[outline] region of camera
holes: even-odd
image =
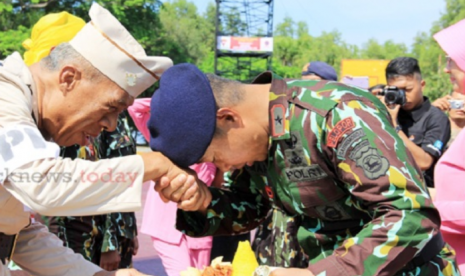
[[[448,101],[450,104],[450,109],[462,109],[464,106],[464,101],[462,100],[450,100]]]
[[[384,96],[385,101],[386,105],[394,105],[398,104],[402,106],[406,103],[406,96],[405,91],[395,86],[386,86],[384,89],[377,93],[379,94],[377,95]]]

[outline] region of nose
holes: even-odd
[[[100,122],[101,127],[105,130],[109,132],[115,131],[116,129],[117,124],[118,114],[112,114],[110,115],[104,116]]]
[[[444,72],[448,74],[450,73],[450,68],[449,70],[446,66],[446,68],[444,68]]]

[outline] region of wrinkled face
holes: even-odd
[[[461,120],[461,121],[465,120],[465,106],[460,109],[450,109],[449,111],[449,115],[452,120]],[[451,96],[453,100],[463,101],[465,104],[465,94],[462,94],[454,91]]]
[[[134,98],[110,80],[106,78],[96,84],[90,81],[84,79],[77,82],[71,90],[65,93],[61,93],[47,105],[49,114],[48,119],[44,119],[44,125],[48,133],[50,133],[54,141],[61,146],[68,146],[78,144],[82,146],[87,144],[90,137],[96,137],[104,129],[111,131],[116,130],[117,117],[121,112],[133,103]]]
[[[448,57],[447,64],[447,65],[444,71],[450,75],[450,80],[453,86],[453,91],[458,93],[465,94],[465,72],[460,69],[457,65],[455,61],[449,58]]]
[[[263,161],[267,159],[268,143],[258,143],[253,137],[253,135],[244,135],[239,131],[235,130],[231,130],[226,133],[214,138],[208,148],[200,162],[211,162],[219,169],[224,172],[230,171],[236,169],[240,169],[247,165],[250,166],[257,161]]]
[[[411,110],[413,109],[423,102],[423,94],[422,90],[423,90],[425,84],[424,80],[420,80],[416,75],[412,76],[399,76],[392,78],[387,81],[389,86],[395,86],[405,91],[406,93],[406,104],[402,106],[402,109],[407,110]]]

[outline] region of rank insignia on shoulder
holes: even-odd
[[[285,109],[284,105],[280,104],[275,104],[271,109],[272,130],[272,136],[275,137],[281,136],[285,134],[285,126],[286,122],[285,115]]]
[[[355,125],[352,119],[353,118],[345,118],[337,123],[334,127],[329,133],[327,137],[327,146],[330,147],[335,148],[337,145],[339,140],[343,135],[351,130],[355,127]]]

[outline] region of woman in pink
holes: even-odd
[[[153,182],[147,194],[146,202],[144,207],[142,224],[140,232],[151,236],[154,248],[156,249],[161,259],[166,272],[170,276],[179,276],[181,271],[186,270],[189,266],[196,267],[200,269],[209,265],[212,242],[212,237],[198,238],[191,238],[183,234],[175,229],[175,225],[177,206],[174,202],[164,203],[154,189],[153,190]],[[151,138],[147,127],[147,123],[150,117],[150,98],[144,98],[142,99],[136,99],[133,105],[128,108],[129,113],[138,129],[148,141]],[[214,179],[216,171],[216,167],[210,163],[202,163],[189,167],[197,172],[199,178],[209,186]]]
[[[457,256],[457,261],[461,274],[465,275],[465,166],[465,132],[462,130],[454,141],[437,163],[435,167],[435,196],[433,190],[434,202],[441,215],[441,231],[446,241],[455,249]],[[450,75],[450,79],[453,85],[454,92],[465,94],[465,47],[463,43],[465,40],[465,19],[433,35],[434,37],[448,56],[447,66],[445,72]]]

